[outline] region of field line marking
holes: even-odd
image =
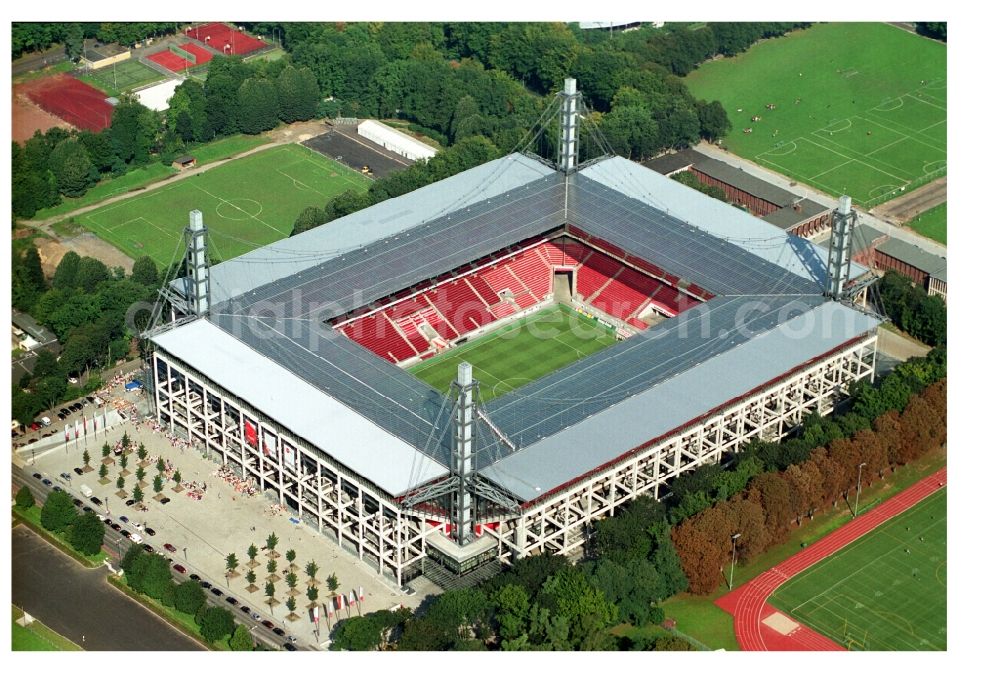
[[[946,155],[946,151],[930,143],[911,135],[907,136],[903,135],[934,150]],[[896,130],[895,130],[879,121],[871,120],[872,123],[883,128],[898,134],[902,133]]]
[[[913,92],[904,95],[918,102],[938,109],[944,111],[948,110],[945,106],[938,105],[929,101],[926,101],[913,95]]]
[[[301,147],[308,151],[309,155],[303,158],[301,158],[321,168],[326,171],[332,168],[327,164],[323,164],[323,162],[332,163],[336,169],[345,171],[337,174],[337,178],[344,178],[358,187],[366,187],[366,181],[371,180],[364,177],[364,176],[350,167],[324,155],[313,149],[300,144]],[[313,157],[318,154],[319,158]]]
[[[274,170],[281,174],[293,182],[293,185],[301,185],[307,189],[312,191],[321,196],[325,196],[323,193],[302,181],[288,174],[280,169],[275,168]]]
[[[207,194],[220,202],[228,204],[239,211],[243,212],[253,220],[258,221],[267,227],[282,235],[283,238],[288,236],[262,219],[252,215],[228,200],[217,196],[199,185],[195,185],[196,188]]]
[[[903,136],[893,141],[870,152],[865,154],[865,157],[869,157],[886,149],[898,143],[906,141],[911,139],[907,136]]]
[[[837,169],[851,163],[856,160],[850,159],[846,160],[848,161],[843,162],[821,172],[809,178],[808,180],[814,180],[821,176]]]

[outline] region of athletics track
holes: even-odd
[[[763,620],[778,611],[767,603],[767,599],[786,581],[881,525],[893,517],[905,511],[947,484],[946,468],[942,468],[813,544],[745,584],[718,599],[716,604],[734,617],[735,633],[742,650],[753,651],[799,651],[844,650],[844,647],[802,624],[788,634],[783,634],[764,624]]]

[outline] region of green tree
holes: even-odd
[[[89,452],[85,449],[82,455],[83,464],[85,467],[88,466],[91,458]]]
[[[121,161],[127,164],[134,163],[140,165],[148,163],[155,140],[158,123],[155,113],[133,99],[127,97],[114,108],[110,123],[110,136]]]
[[[82,195],[97,182],[99,175],[84,147],[75,138],[69,138],[60,142],[53,150],[49,158],[50,168],[56,178],[58,189],[62,194],[72,197],[77,197]]]
[[[254,562],[259,552],[257,547],[253,543],[248,547],[247,552],[248,558],[250,562]]]
[[[151,554],[146,557],[147,561],[141,585],[141,591],[152,598],[157,599],[161,599],[166,589],[172,585],[170,565],[166,558],[159,555]],[[175,594],[175,604],[176,602],[176,592]]]
[[[196,618],[199,622],[202,636],[210,643],[223,639],[229,636],[235,631],[236,625],[232,614],[228,609],[215,606],[205,606]]]
[[[206,599],[204,590],[196,580],[188,580],[178,585],[175,597],[175,605],[177,609],[188,614],[195,615],[205,603]]]
[[[238,87],[236,99],[238,103],[237,118],[240,131],[247,134],[257,134],[275,127],[278,123],[279,104],[277,90],[272,82],[264,78],[255,77],[247,79]]]
[[[105,442],[102,447],[102,458],[109,458],[112,451],[111,447],[109,443]]]
[[[701,128],[700,133],[702,137],[710,141],[714,141],[723,137],[731,131],[731,123],[725,110],[718,100],[709,102],[701,101],[697,102],[697,113]]]
[[[144,495],[142,490],[138,483],[133,487],[132,497],[135,503],[141,503],[143,499]]]
[[[314,560],[310,560],[306,565],[305,570],[310,579],[315,579],[316,575],[318,571],[318,566]]]
[[[270,602],[273,602],[276,591],[275,586],[272,581],[267,581],[265,585],[264,591]],[[269,603],[269,607],[273,605],[273,603]]]
[[[319,594],[318,590],[315,586],[309,585],[306,591],[306,596],[310,602],[316,602]]]
[[[335,594],[339,585],[339,582],[335,574],[329,574],[326,579],[326,583],[328,591],[331,596]]]
[[[139,466],[135,473],[137,481],[141,483],[144,479],[146,475],[145,469],[141,466]]]
[[[35,505],[35,500],[33,494],[28,486],[24,484],[18,491],[15,498],[15,504],[20,508],[25,510],[29,509]]]
[[[41,525],[51,531],[62,532],[73,523],[77,515],[76,510],[71,498],[63,491],[54,491],[48,495],[41,509]]]
[[[166,469],[166,463],[162,455],[157,461],[156,465],[157,471],[161,475],[165,473]]]
[[[267,536],[265,545],[268,550],[272,555],[274,553],[278,545],[279,541],[278,537],[273,532]]]
[[[161,493],[163,488],[163,480],[162,476],[158,474],[154,477],[152,485],[153,485],[153,489],[155,494]]]
[[[256,581],[256,576],[255,572],[250,568],[245,576],[249,586],[250,585],[254,585]]]
[[[102,463],[99,465],[98,474],[100,479],[106,479],[109,472],[107,464]]]
[[[285,579],[286,583],[290,589],[294,589],[296,587],[298,579],[294,572],[290,572],[286,574]]]
[[[90,293],[94,292],[98,285],[111,277],[105,263],[90,257],[83,257],[80,261],[77,273],[76,284],[86,292]]]
[[[148,455],[148,452],[144,445],[141,442],[137,450],[137,454],[139,458],[140,462],[145,460]]]
[[[60,260],[53,275],[52,284],[53,288],[69,289],[77,286],[77,278],[81,257],[74,251],[67,251]]]
[[[291,549],[286,551],[285,557],[289,564],[293,564],[296,558],[296,551]]]
[[[181,474],[179,470],[175,470],[174,475],[173,473],[172,479],[175,483],[175,485],[179,487],[181,483],[182,479]]]
[[[127,469],[128,461],[128,455],[123,452],[119,459],[119,464],[122,470]]]
[[[542,605],[550,610],[553,618],[560,617],[566,620],[569,631],[569,638],[573,645],[580,645],[589,637],[609,626],[617,617],[617,608],[605,599],[604,594],[592,585],[580,568],[570,567],[561,570],[544,584],[539,598]]]
[[[290,596],[286,602],[286,606],[290,613],[294,612],[297,606],[294,596]]]
[[[295,220],[291,235],[296,235],[328,222],[327,213],[325,210],[314,206],[309,206],[304,209]]]
[[[116,486],[119,490],[123,490],[125,486],[126,482],[124,476],[120,475],[117,479],[116,482]]]
[[[159,284],[159,273],[155,262],[148,256],[140,256],[134,263],[131,275],[131,279],[140,284],[147,286],[151,286]]]
[[[235,553],[229,553],[226,557],[225,561],[225,565],[230,576],[233,574],[238,566],[238,559]]]
[[[277,559],[270,558],[266,566],[267,572],[272,575],[276,573],[277,569]]]
[[[255,643],[249,631],[245,625],[239,623],[236,627],[229,641],[230,648],[235,651],[251,651],[255,649]]]

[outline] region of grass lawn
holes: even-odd
[[[947,244],[946,232],[947,214],[947,203],[943,203],[919,215],[908,222],[906,226],[914,230],[924,236],[935,240],[943,244]]]
[[[242,153],[269,142],[270,140],[266,134],[252,136],[239,134],[207,143],[191,150],[188,154],[192,155],[202,165],[231,157]]]
[[[75,64],[71,60],[66,60],[55,64],[47,66],[39,70],[34,70],[12,78],[12,84],[18,84],[37,79],[42,77],[46,77],[61,73],[70,72],[75,68]]]
[[[163,74],[145,65],[135,58],[94,71],[91,71],[84,75],[78,76],[80,80],[113,96],[117,96],[121,93],[128,92],[145,85],[167,79]]]
[[[26,627],[19,626],[16,621],[23,616],[23,612],[12,605],[12,635],[11,650],[16,651],[81,651],[80,647],[41,623],[37,619]]]
[[[661,603],[667,617],[677,620],[677,630],[692,637],[713,649],[739,650],[733,627],[733,618],[714,604],[715,600],[729,591],[721,578],[719,588],[710,595],[702,596],[680,594]],[[851,520],[852,516],[845,503],[841,502],[836,510],[827,511],[794,531],[786,542],[771,548],[749,563],[737,566],[734,575],[734,586],[740,586],[800,551],[803,545],[812,544]],[[866,511],[946,465],[946,453],[941,449],[899,469],[884,482],[863,490],[860,511]]]
[[[834,640],[852,649],[873,650],[945,650],[947,646],[946,617],[946,489],[937,492],[860,539],[788,581],[771,598],[772,604]]]
[[[231,650],[226,640],[220,640],[210,644],[203,637],[193,615],[182,612],[174,608],[168,608],[164,606],[157,600],[135,592],[128,585],[125,580],[114,575],[108,575],[108,581],[132,599],[144,605],[176,627],[193,638],[211,649],[221,651],[227,651]]]
[[[946,166],[946,46],[885,24],[856,22],[821,24],[757,44],[739,56],[708,62],[685,78],[692,93],[700,98],[721,100],[734,127],[722,143],[733,152],[835,196],[846,193],[866,207],[888,199],[903,186],[912,187],[944,174]]]
[[[230,162],[195,176],[89,212],[74,220],[134,258],[148,254],[161,267],[170,264],[188,220],[188,211],[201,209],[209,231],[209,252],[223,261],[288,236],[299,213],[307,206],[323,207],[330,198],[346,190],[366,190],[369,182],[356,172],[298,144],[287,144]]]
[[[72,547],[63,535],[55,533],[44,528],[41,524],[41,506],[37,504],[29,509],[25,510],[17,506],[12,507],[14,517],[36,532],[42,537],[62,550],[62,551],[87,567],[94,568],[101,565],[107,557],[106,553],[102,551],[94,555],[84,555]]]
[[[480,381],[481,399],[487,401],[522,386],[581,358],[614,344],[616,339],[612,330],[564,306],[560,305],[545,309],[423,362],[409,369],[413,375],[441,391],[447,391],[457,374],[457,365],[464,360],[472,364],[474,377]]]
[[[77,198],[71,198],[63,197],[61,203],[52,207],[40,210],[33,216],[31,220],[42,220],[67,213],[102,201],[108,198],[140,188],[161,180],[178,172],[174,169],[157,162],[130,171],[123,175],[101,181],[82,196]]]

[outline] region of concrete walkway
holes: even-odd
[[[794,192],[831,208],[836,207],[838,198],[832,197],[805,184],[792,181],[786,176],[765,168],[706,142],[702,142],[694,149],[713,158],[741,168],[747,173],[780,187]],[[858,209],[859,224],[867,225],[894,238],[917,246],[929,253],[947,258],[946,247],[935,241],[880,219],[868,212]]]

